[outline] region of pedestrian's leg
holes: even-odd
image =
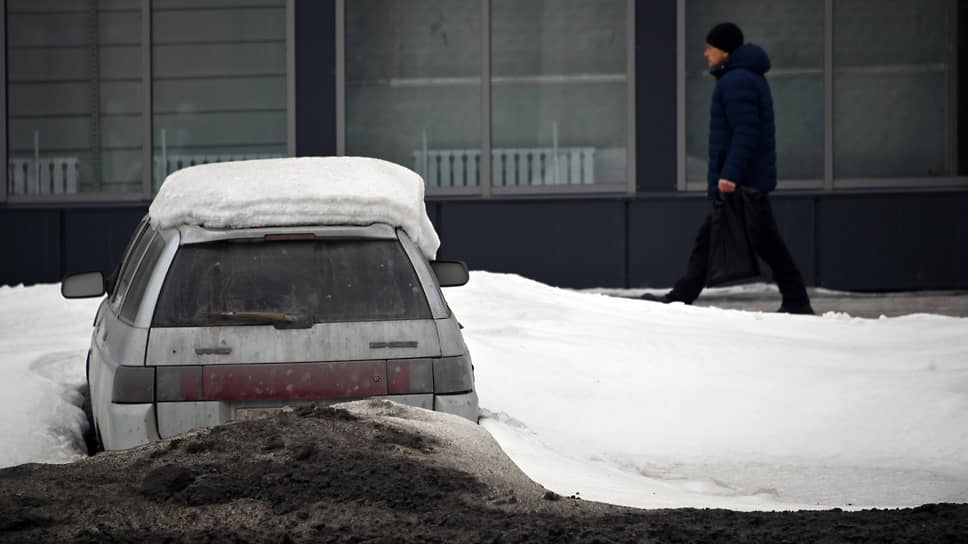
[[[791,313],[813,313],[802,276],[780,233],[768,198],[764,196],[761,200],[760,227],[756,250],[758,254],[772,269],[774,278],[782,297],[781,310]]]
[[[671,291],[666,295],[666,299],[671,302],[680,301],[691,305],[705,287],[708,268],[709,243],[711,223],[711,216],[707,215],[696,236],[695,245],[689,258],[685,275],[678,280]]]

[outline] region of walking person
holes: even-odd
[[[800,272],[779,232],[767,194],[777,187],[774,115],[770,87],[764,75],[770,68],[770,61],[765,51],[757,45],[745,42],[739,26],[725,21],[713,27],[707,35],[704,55],[717,82],[712,98],[707,179],[708,187],[707,194],[711,201],[720,193],[734,192],[738,184],[760,192],[759,236],[753,249],[771,268],[782,298],[779,313],[814,314]],[[693,303],[706,285],[709,257],[711,214],[707,216],[697,235],[695,245],[689,258],[686,273],[675,284],[670,292],[662,296],[646,294],[640,298],[656,301]]]

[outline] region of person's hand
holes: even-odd
[[[721,193],[725,193],[734,192],[736,188],[736,184],[735,183],[725,179],[719,179],[718,188]]]

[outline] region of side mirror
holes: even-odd
[[[69,275],[64,278],[62,282],[61,289],[62,296],[69,299],[76,298],[84,298],[102,296],[105,292],[105,282],[102,272],[89,272]]]
[[[438,280],[438,284],[442,287],[462,286],[468,282],[469,278],[469,273],[466,264],[461,261],[431,261],[430,264]]]

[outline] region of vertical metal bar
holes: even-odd
[[[481,56],[482,60],[480,88],[481,96],[481,132],[480,175],[480,193],[482,197],[487,198],[491,197],[491,172],[492,168],[491,153],[491,56],[491,21],[490,0],[481,0]]]
[[[554,166],[553,171],[553,184],[557,186],[560,182],[560,159],[558,145],[558,128],[556,120],[552,122],[552,142]]]
[[[152,98],[152,36],[151,13],[151,0],[142,0],[142,27],[141,31],[142,47],[142,67],[143,123],[143,172],[142,195],[144,200],[151,200],[154,186],[153,173],[153,140],[152,129],[153,125]],[[163,179],[158,180],[159,186]]]
[[[676,34],[677,38],[676,53],[676,79],[677,83],[676,98],[676,117],[677,121],[676,134],[677,147],[676,160],[677,191],[687,191],[686,168],[686,91],[686,56],[685,52],[686,42],[685,0],[677,0],[676,13]]]
[[[627,193],[631,195],[636,193],[636,107],[635,32],[636,27],[635,6],[635,0],[627,0],[626,5],[626,71],[627,111],[626,115],[627,123],[627,142],[626,147],[627,175]],[[626,284],[628,281],[626,273]]]
[[[346,152],[346,77],[345,54],[345,0],[336,0],[335,8],[336,12],[335,30],[336,80],[336,133],[337,155],[343,156]]]
[[[958,98],[958,81],[959,77],[958,52],[959,35],[958,14],[958,1],[951,1],[949,5],[948,18],[946,25],[949,30],[947,54],[946,58],[948,83],[948,104],[950,109],[945,127],[948,144],[946,151],[948,158],[948,171],[941,175],[954,177],[959,175],[959,133],[957,125],[959,117],[959,108],[966,105],[959,105]]]
[[[6,65],[7,51],[6,20],[7,4],[6,0],[0,0],[0,43],[4,44],[4,49],[0,57],[0,162],[3,166],[0,176],[0,202],[6,202],[8,195],[8,174],[9,170],[7,140],[8,127],[7,104],[7,70]]]
[[[833,190],[834,183],[834,68],[833,41],[834,37],[833,0],[825,0],[824,31],[824,64],[823,68],[824,82],[824,190],[829,191]]]
[[[286,108],[287,130],[287,155],[291,157],[296,154],[295,104],[295,15],[294,0],[286,0],[286,85],[287,91]]]
[[[40,174],[39,131],[34,129],[33,134],[33,179],[33,190],[36,192],[43,192],[41,188]],[[28,193],[29,189],[27,189]]]
[[[90,132],[91,140],[93,182],[96,192],[102,192],[104,188],[101,139],[102,139],[100,106],[101,97],[100,70],[98,40],[100,30],[98,4],[97,0],[91,0],[88,13],[90,20],[89,33],[88,37],[90,40],[88,52],[90,67],[89,73],[91,78],[90,83],[92,91],[89,97],[91,128]]]

